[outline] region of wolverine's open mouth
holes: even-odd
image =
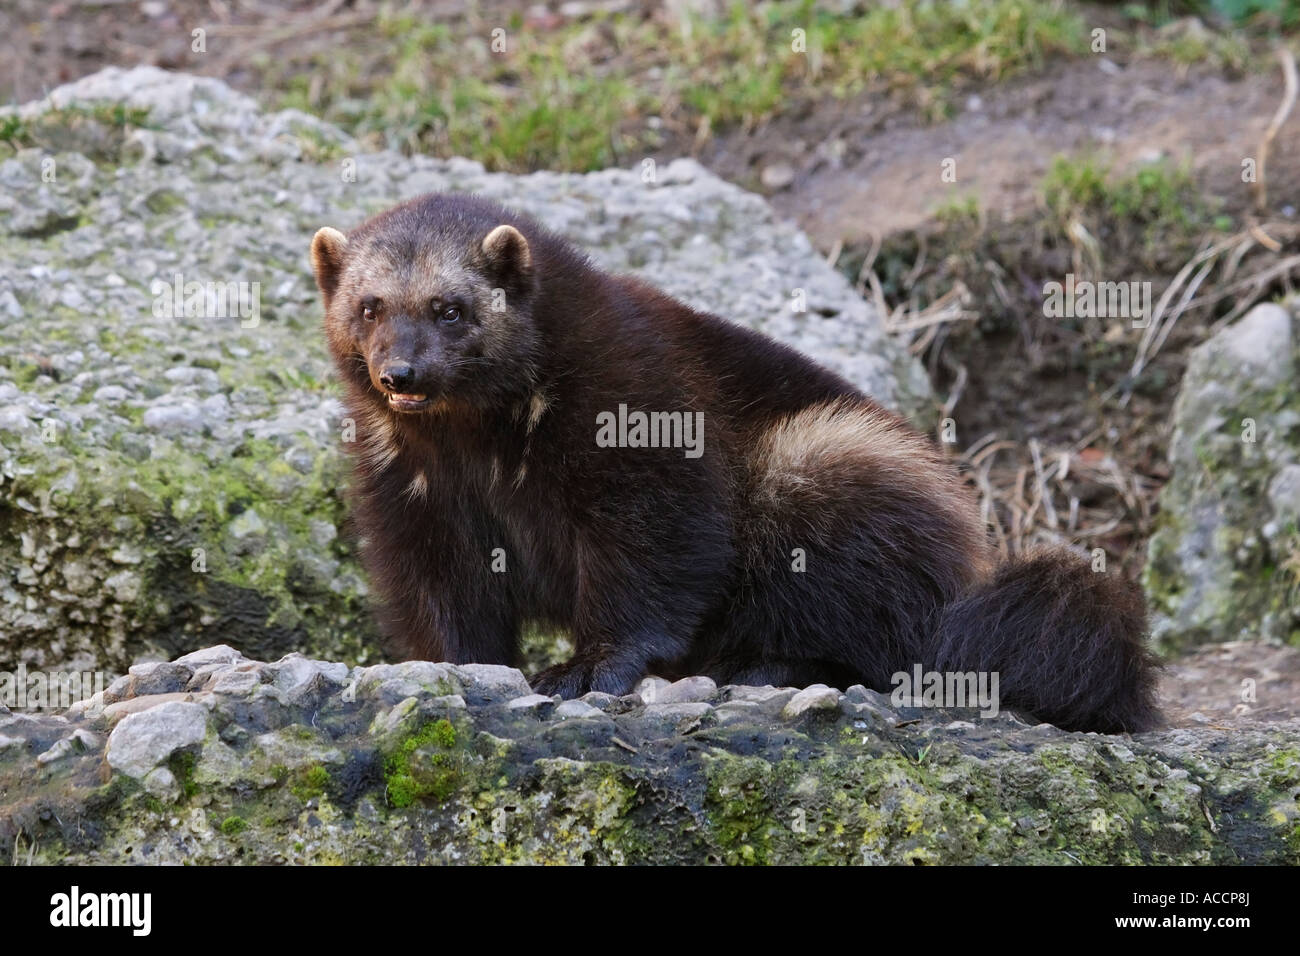
[[[387,397],[390,408],[400,411],[416,411],[426,407],[429,403],[428,397],[422,394],[389,393]]]

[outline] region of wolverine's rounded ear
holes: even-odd
[[[531,252],[527,240],[519,230],[509,224],[502,224],[494,228],[483,240],[482,251],[489,262],[502,273],[524,275],[528,273],[532,265]]]
[[[337,288],[342,268],[347,239],[339,230],[329,227],[325,227],[318,230],[311,243],[310,253],[312,265],[318,286],[326,299],[332,296]]]

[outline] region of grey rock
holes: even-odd
[[[714,708],[707,702],[689,702],[663,703],[653,702],[645,705],[640,716],[639,726],[650,736],[660,737],[688,733],[699,727],[705,719],[713,712]]]
[[[531,694],[508,701],[507,707],[513,711],[533,711],[554,706],[556,702],[552,698],[538,694]]]
[[[1198,363],[1211,368],[1217,360],[1222,359],[1225,370],[1257,385],[1268,386],[1295,381],[1290,375],[1294,371],[1292,317],[1286,308],[1275,303],[1262,303],[1253,308],[1235,324],[1214,337],[1198,350]]]
[[[440,695],[462,692],[462,686],[455,665],[437,662],[410,661],[398,664],[385,664],[359,669],[352,675],[357,684],[357,693],[362,696],[375,692],[386,685],[399,684]]]
[[[102,741],[99,736],[84,728],[78,728],[72,733],[58,740],[47,750],[36,757],[37,764],[43,766],[76,754],[98,751],[102,746]]]
[[[1294,525],[1300,522],[1300,464],[1290,463],[1281,467],[1273,477],[1268,488],[1268,499],[1273,511],[1274,522],[1281,525]]]
[[[884,709],[888,709],[892,707],[890,695],[875,690],[869,689],[859,683],[849,687],[845,692],[845,698],[853,702],[867,704]]]
[[[763,709],[758,701],[739,699],[731,699],[712,709],[718,723],[724,725],[734,723],[745,723],[763,719]]]
[[[838,711],[842,694],[837,690],[818,684],[799,691],[786,703],[781,715],[787,719],[795,719],[811,711]]]
[[[181,795],[181,785],[173,773],[167,767],[156,767],[145,775],[143,782],[146,792],[165,803],[177,803]]]
[[[130,392],[126,389],[120,386],[114,385],[106,385],[97,389],[94,393],[93,398],[97,403],[110,404],[115,404],[123,402],[130,396]]]
[[[69,707],[67,713],[69,719],[93,719],[102,715],[105,705],[103,692],[99,692],[83,699],[72,703]]]
[[[871,703],[856,701],[846,695],[840,702],[840,709],[848,717],[852,719],[854,728],[860,729],[870,726],[873,722],[880,721],[887,725],[892,725],[897,719],[897,712],[890,707],[884,707]]]
[[[670,685],[669,681],[659,677],[651,676],[642,679],[635,688],[634,693],[647,703],[655,702],[662,691]]]
[[[268,527],[254,508],[247,508],[228,525],[227,529],[230,535],[237,540],[241,540],[252,537],[260,537],[267,533]]]
[[[194,672],[185,664],[167,662],[132,665],[128,672],[131,678],[131,687],[133,695],[140,696],[178,692],[184,690]]]
[[[532,695],[533,691],[523,673],[514,668],[498,665],[469,664],[456,666],[456,674],[464,687],[466,694],[477,699],[490,700],[508,700]]]
[[[323,764],[341,765],[345,759],[340,749],[333,746],[323,736],[306,734],[291,728],[284,728],[259,735],[254,739],[254,744],[266,761],[275,766],[282,766],[289,769],[308,768]]]
[[[416,681],[404,678],[392,678],[382,682],[370,695],[375,697],[384,705],[394,705],[408,698],[428,692],[429,688]]]
[[[103,716],[111,722],[116,721],[127,715],[141,712],[165,703],[174,702],[192,702],[191,694],[178,692],[137,696],[128,696],[119,701],[105,705],[103,709]]]
[[[779,711],[797,692],[797,688],[777,688],[769,685],[760,687],[739,685],[729,685],[723,689],[723,696],[729,701],[737,701],[752,702]]]
[[[127,674],[113,680],[104,691],[103,699],[105,704],[111,704],[125,699],[131,692],[133,681]]]
[[[178,663],[182,664],[197,672],[201,667],[222,667],[243,661],[244,656],[228,644],[214,644],[209,648],[201,648],[174,659]]]
[[[219,673],[208,685],[208,689],[216,693],[241,695],[248,692],[261,683],[261,679],[258,673],[251,671],[226,670]]]
[[[579,699],[603,712],[607,712],[614,708],[619,707],[620,702],[620,698],[614,695],[600,692],[589,692]]]
[[[465,710],[468,706],[467,701],[460,695],[445,695],[431,698],[429,703],[437,710]]]
[[[1286,641],[1300,629],[1300,604],[1294,600],[1294,559],[1300,552],[1300,439],[1300,390],[1296,386],[1300,347],[1293,315],[1300,301],[1284,307],[1272,303],[1256,306],[1241,320],[1216,334],[1192,352],[1174,408],[1170,451],[1171,477],[1160,494],[1160,511],[1150,543],[1144,581],[1153,609],[1153,634],[1160,648],[1171,652],[1199,644],[1246,639]]]
[[[292,654],[269,666],[267,670],[273,677],[272,684],[285,693],[289,704],[301,706],[316,706],[323,695],[341,691],[347,680],[349,671],[346,665],[313,660],[298,654]]]
[[[108,740],[107,759],[111,768],[136,779],[142,779],[176,752],[200,745],[206,733],[207,711],[201,706],[191,703],[172,701],[126,716],[113,730]]]
[[[796,175],[795,170],[788,163],[775,163],[764,167],[760,176],[763,187],[770,191],[778,191],[786,188],[794,182]]]
[[[393,740],[416,731],[421,715],[419,698],[412,696],[401,701],[392,707],[381,711],[371,723],[368,731],[369,735],[379,740]]]
[[[154,406],[145,411],[142,421],[146,428],[166,434],[183,435],[201,433],[206,423],[202,408],[196,402],[181,402],[174,405]]]
[[[24,407],[16,405],[0,407],[0,432],[7,432],[17,435],[37,431],[37,425],[32,421]]]
[[[223,644],[219,644],[193,651],[177,658],[176,663],[181,664],[194,668],[205,665],[224,665],[233,663],[243,660],[243,655],[230,646]]]
[[[585,718],[595,717],[604,718],[605,714],[599,709],[580,700],[566,700],[557,704],[553,712],[556,717],[562,719]]]
[[[676,681],[666,687],[659,688],[656,692],[653,702],[661,704],[692,703],[711,700],[718,693],[714,680],[704,676],[693,676]]]

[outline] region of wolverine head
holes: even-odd
[[[357,393],[397,414],[421,414],[465,405],[483,409],[508,402],[530,391],[538,335],[531,317],[537,289],[535,257],[526,234],[533,225],[486,200],[435,194],[415,199],[373,217],[347,235],[330,227],[319,229],[311,244],[311,262],[324,301],[327,341],[341,373]]]

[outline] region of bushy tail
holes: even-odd
[[[1155,698],[1159,664],[1146,646],[1147,623],[1145,601],[1140,590],[1115,573],[1095,573],[1085,561],[1066,551],[1053,550],[1017,559],[1002,566],[987,584],[943,609],[936,638],[937,670],[999,672],[1000,707],[1029,713],[1064,729],[1112,733],[1145,731],[1163,722]]]

